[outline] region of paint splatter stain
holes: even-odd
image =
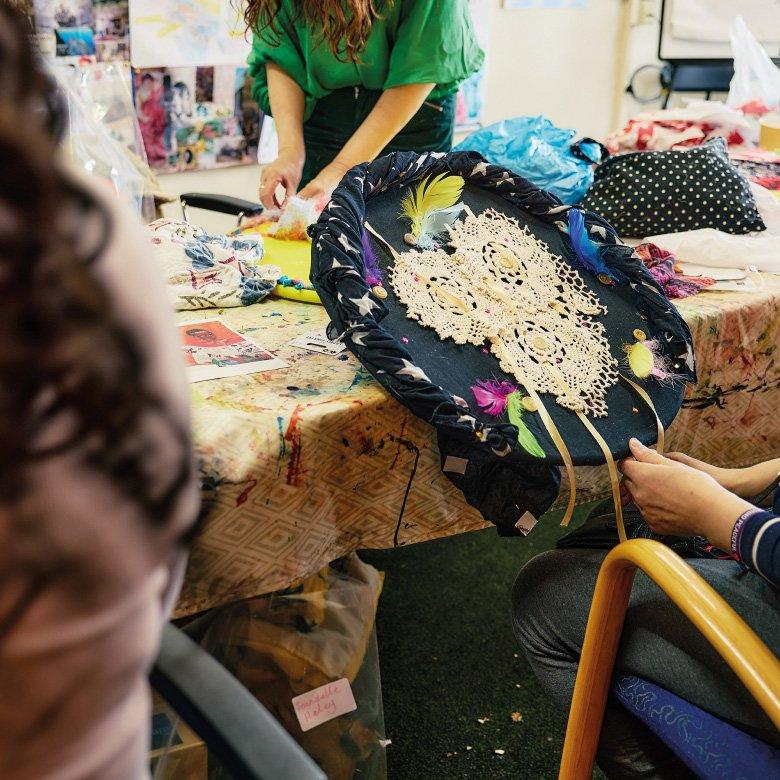
[[[287,484],[296,487],[300,486],[305,472],[302,461],[302,456],[301,433],[299,427],[301,406],[297,405],[290,419],[284,438],[291,446],[287,472]]]
[[[239,495],[236,499],[235,506],[238,507],[244,504],[247,500],[249,496],[252,491],[257,485],[257,481],[258,480],[254,479],[249,481],[249,482],[242,492]]]
[[[401,336],[401,340],[404,344],[408,344],[409,343],[409,339],[407,337],[403,336],[402,338]]]

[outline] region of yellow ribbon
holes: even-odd
[[[540,417],[549,435],[563,460],[569,483],[570,492],[567,507],[560,525],[566,527],[570,522],[576,505],[576,477],[573,462],[569,451],[561,435],[538,394],[534,388],[527,384],[523,383],[525,389],[536,405]]]
[[[665,431],[651,398],[643,388],[621,373],[620,378],[633,388],[638,395],[644,400],[655,418],[657,429],[657,450],[659,454],[663,454],[665,449]]]

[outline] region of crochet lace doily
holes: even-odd
[[[477,216],[467,209],[465,221],[456,221],[449,229],[451,254],[442,249],[406,252],[397,256],[389,277],[399,300],[407,306],[407,316],[436,331],[440,337],[480,346],[488,341],[503,370],[537,392],[553,394],[561,407],[602,417],[607,415],[605,396],[608,388],[618,381],[618,364],[611,354],[603,325],[592,318],[607,311],[594,292],[587,289],[579,273],[513,218],[490,209]]]

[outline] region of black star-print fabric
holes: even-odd
[[[425,153],[404,152],[391,154],[348,171],[317,223],[309,228],[312,244],[311,279],[331,319],[328,337],[342,340],[391,395],[418,416],[436,428],[441,461],[447,477],[502,535],[521,535],[515,524],[526,511],[538,517],[550,508],[558,493],[561,478],[557,466],[546,459],[531,459],[517,447],[518,428],[505,422],[482,423],[464,401],[430,380],[414,356],[415,343],[406,344],[382,325],[390,312],[387,300],[368,284],[360,239],[368,201],[390,190],[398,190],[399,198],[409,185],[442,173],[462,175],[469,185],[494,192],[512,208],[527,212],[568,238],[567,217],[571,207],[503,167],[490,164],[475,152]],[[621,280],[621,286],[650,332],[661,335],[684,381],[696,380],[690,331],[632,248],[620,243],[614,229],[596,214],[584,213],[585,227],[601,261]],[[444,468],[450,458],[464,464],[462,473]]]
[[[681,150],[636,152],[613,157],[597,168],[594,183],[581,203],[582,207],[598,214],[610,223],[621,236],[643,238],[647,236],[710,228],[733,234],[743,234],[767,229],[757,209],[748,181],[729,161],[725,139],[715,138],[697,147]]]

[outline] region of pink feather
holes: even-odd
[[[506,409],[508,396],[517,391],[517,387],[505,380],[499,382],[498,380],[478,380],[471,388],[477,403],[480,408],[488,414],[497,417],[503,415]]]

